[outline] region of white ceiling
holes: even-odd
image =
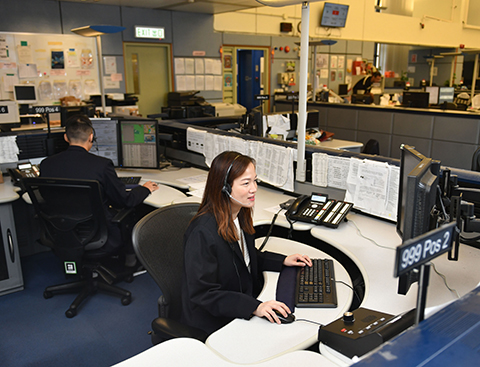
[[[255,0],[61,0],[64,1],[110,5],[125,6],[156,9],[176,11],[191,12],[214,14],[222,13],[254,8],[263,6]]]

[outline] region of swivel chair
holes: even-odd
[[[185,325],[180,322],[182,306],[182,281],[184,265],[184,251],[183,236],[191,220],[198,211],[199,203],[184,203],[170,205],[153,211],[139,221],[133,229],[133,246],[138,259],[160,288],[162,294],[158,301],[159,318],[153,319],[151,339],[154,345],[169,339],[177,337],[191,337],[204,342],[208,335],[202,330]]]
[[[368,140],[364,147],[361,153],[374,155],[379,155],[380,153],[379,143],[378,141],[374,139],[369,139],[371,140]]]
[[[56,293],[70,292],[80,287],[81,291],[65,313],[68,318],[74,317],[80,304],[90,295],[100,289],[121,296],[121,304],[128,305],[131,301],[131,293],[121,288],[111,285],[119,276],[101,264],[100,260],[108,257],[112,254],[102,249],[108,238],[108,229],[104,206],[98,181],[49,178],[24,178],[22,183],[31,200],[40,224],[40,243],[51,248],[53,252],[63,263],[65,275],[69,277],[74,276],[81,279],[71,282],[47,287],[44,292],[44,298],[50,298]],[[117,217],[112,220],[118,222]]]
[[[474,171],[480,172],[480,148],[476,148],[478,149],[474,152],[472,159],[471,170]]]

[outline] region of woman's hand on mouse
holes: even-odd
[[[283,264],[286,266],[299,266],[304,267],[305,265],[312,266],[312,262],[308,255],[295,254],[291,255],[290,255],[285,258]]]
[[[286,318],[291,312],[289,308],[284,303],[272,300],[265,302],[261,303],[253,313],[255,316],[267,318],[270,322],[274,323],[281,324],[281,322],[275,312],[276,309],[279,312]]]

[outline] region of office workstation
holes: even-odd
[[[139,111],[144,116],[136,119],[124,115],[92,120],[97,140],[90,153],[112,159],[118,176],[140,178],[139,185],[152,180],[160,187],[146,198],[140,212],[147,213],[179,203],[199,203],[211,160],[223,150],[235,150],[255,157],[260,181],[254,215],[257,248],[269,237],[263,249],[286,254],[296,252],[333,261],[337,306],[330,308],[292,307],[297,320],[291,324],[273,325],[262,319],[235,320],[211,335],[205,343],[180,337],[151,347],[118,351],[118,359],[100,359],[99,365],[152,365],[161,362],[172,365],[289,365],[301,362],[328,365],[350,365],[358,361],[380,358],[383,353],[365,354],[389,338],[386,348],[393,348],[427,322],[438,322],[438,318],[461,304],[457,299],[474,292],[480,278],[476,265],[480,256],[473,240],[459,246],[458,261],[449,261],[447,252],[431,260],[429,283],[424,304],[426,321],[412,327],[411,314],[402,319],[402,315],[417,307],[418,282],[413,282],[406,295],[399,294],[399,280],[394,274],[397,247],[407,240],[396,231],[397,208],[392,198],[400,192],[394,187],[400,175],[401,144],[408,144],[426,156],[441,161],[440,180],[449,170],[459,177],[459,186],[478,186],[478,177],[469,171],[473,154],[479,145],[477,111],[447,108],[463,90],[457,86],[451,102],[451,86],[433,86],[473,74],[474,54],[463,53],[423,63],[423,57],[439,53],[430,44],[449,52],[465,44],[468,50],[478,48],[472,2],[465,6],[464,29],[456,29],[443,19],[460,19],[459,9],[439,9],[434,18],[393,6],[375,9],[365,1],[343,1],[349,11],[342,23],[326,22],[324,1],[310,3],[310,32],[300,32],[302,5],[281,7],[282,17],[265,5],[252,1],[251,8],[236,13],[231,9],[203,9],[203,2],[188,3],[185,8],[146,8],[97,4],[24,0],[22,12],[6,3],[2,23],[7,37],[3,43],[16,56],[7,60],[2,52],[2,88],[0,98],[14,103],[13,91],[4,86],[33,81],[39,94],[41,82],[63,78],[74,85],[79,78],[84,93],[92,78],[99,86],[99,67],[103,67],[105,87],[109,100],[132,93],[140,98],[121,111]],[[31,276],[22,277],[22,261],[45,250],[37,245],[32,206],[17,186],[12,184],[6,170],[25,163],[40,164],[42,159],[66,149],[62,123],[49,124],[62,112],[19,111],[19,118],[1,134],[2,144],[14,136],[18,150],[15,159],[1,164],[5,182],[0,185],[2,232],[8,281],[0,280],[3,301],[7,302],[32,284]],[[317,93],[323,84],[343,98],[352,95],[348,87],[368,73],[367,65],[380,63],[383,76],[382,92],[389,93],[390,69],[400,74],[403,69],[415,88],[423,78],[429,80],[410,102],[399,107],[322,101],[307,102],[306,127],[334,134],[333,139],[306,146],[306,180],[297,179],[297,164],[299,106],[298,99],[281,101],[274,97],[300,89],[300,33],[309,33],[316,44],[309,47],[309,83]],[[346,312],[359,310],[392,319],[400,317],[402,325],[373,333],[376,339],[367,351],[356,348],[356,342],[343,339],[347,352],[327,336]],[[312,199],[312,194],[328,195],[329,200],[354,204],[344,218],[338,217],[337,227],[299,221],[292,222],[280,205],[303,194]],[[245,105],[247,111],[224,118],[198,117],[199,111],[212,111],[200,104],[175,109],[168,105],[167,92],[182,94],[191,90],[220,111],[227,106]],[[162,74],[159,81],[150,69],[148,76],[156,85],[146,88],[142,75],[134,73],[135,43],[160,47],[163,51],[155,57]],[[103,65],[96,65],[96,48],[91,38],[70,35],[70,29],[92,23],[125,25],[126,31],[102,37]],[[284,275],[267,271],[260,300],[274,299],[281,292]],[[242,92],[248,89],[249,78],[261,87],[249,94],[270,95],[260,110]],[[136,282],[149,274],[142,274],[131,284],[133,304],[123,308],[116,303],[109,306],[112,314],[124,315],[143,295],[135,292]],[[405,61],[391,56],[399,27],[406,30],[401,43],[422,44],[405,52],[409,46],[399,45]],[[74,55],[79,57],[90,48],[94,69],[75,66]],[[55,72],[49,61],[64,48],[65,68]],[[370,139],[379,141],[380,155],[360,154]],[[259,52],[264,55],[250,75],[244,61]],[[21,74],[33,70],[22,66],[30,55],[43,77]],[[20,33],[41,31],[42,45],[37,44],[34,36],[23,37]],[[278,131],[277,116],[288,118],[289,127]],[[85,305],[75,318],[88,317],[93,303]],[[64,42],[61,33],[73,37],[78,46]],[[42,97],[37,106],[59,106]],[[133,31],[138,24],[151,26],[140,33]],[[11,352],[6,363],[11,365],[19,352]],[[154,31],[163,38],[140,38]],[[163,111],[169,117],[147,118]],[[450,78],[451,64],[455,66],[456,79]],[[154,314],[143,326],[148,332]],[[131,335],[136,339],[150,339],[148,335]],[[49,17],[42,17],[42,7],[49,10]],[[424,108],[426,88],[428,92],[428,108]],[[98,348],[87,346],[84,353],[92,352]],[[473,216],[462,220],[474,225]],[[150,96],[161,95],[148,105]],[[452,35],[438,39],[441,32]],[[394,92],[404,94],[403,86]],[[147,69],[140,59],[140,70]],[[439,33],[438,23],[446,27]],[[383,200],[390,205],[378,205]]]

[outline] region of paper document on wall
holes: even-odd
[[[389,176],[387,194],[387,201],[385,213],[384,217],[396,221],[397,219],[398,200],[399,194],[400,167],[394,166],[389,166]]]
[[[350,158],[346,157],[330,156],[329,154],[328,158],[327,181],[329,187],[334,187],[340,189],[346,189],[346,182],[350,165]]]
[[[229,150],[237,152],[243,154],[243,155],[247,155],[248,151],[248,145],[246,140],[236,137],[228,137],[229,145]]]
[[[385,163],[365,160],[358,166],[358,178],[354,201],[356,207],[361,208],[374,213],[380,213],[384,211],[387,196],[388,178],[389,174],[388,165]]]
[[[362,160],[355,158],[351,158],[346,184],[347,187],[344,201],[354,203],[355,198],[355,194],[358,180],[358,168]]]
[[[294,182],[293,177],[293,157],[295,149],[285,147],[277,145],[263,143],[263,144],[259,146],[258,155],[261,159],[257,159],[257,165],[256,169],[258,178],[262,181],[289,191],[293,191]]]
[[[326,187],[328,183],[327,182],[328,160],[328,154],[324,153],[313,153],[312,156],[312,184],[318,186]]]
[[[18,155],[20,152],[16,142],[16,136],[6,136],[4,137],[0,137],[0,163],[17,162],[18,160]]]
[[[202,130],[195,129],[188,126],[186,135],[187,141],[187,149],[194,151],[198,153],[204,154],[204,150],[205,142],[206,131]]]

